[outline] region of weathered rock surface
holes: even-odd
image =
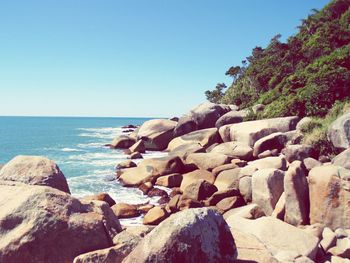
[[[174,140],[171,140],[168,146],[168,150],[171,151],[175,150],[177,147],[189,144],[196,144],[201,146],[205,148],[209,147],[211,145],[220,141],[220,138],[218,132],[216,128],[207,128],[209,129],[205,129],[192,132],[173,139]]]
[[[284,133],[280,132],[276,132],[278,133],[273,133],[267,136],[261,138],[254,143],[254,147],[253,156],[258,158],[259,154],[260,154],[268,150],[277,150],[278,152],[282,150],[287,142],[287,137]]]
[[[345,150],[336,156],[332,161],[333,164],[339,166],[341,166],[347,169],[350,169],[350,148],[346,150]]]
[[[231,209],[243,206],[244,204],[245,206],[245,202],[241,196],[230,196],[232,197],[227,197],[223,199],[216,204],[216,207],[221,211],[226,212]]]
[[[231,217],[238,217],[248,219],[255,219],[260,217],[265,216],[265,215],[261,208],[256,204],[250,204],[237,208],[232,209],[228,211],[223,215],[225,220],[230,220]]]
[[[196,129],[203,129],[210,128],[214,127],[217,120],[223,115],[231,110],[230,106],[206,102],[194,107],[190,112],[179,119],[179,123],[175,130],[175,136],[180,136],[187,133],[195,130]]]
[[[244,175],[252,175],[253,172],[257,170],[266,169],[272,168],[282,170],[286,170],[287,166],[287,164],[286,160],[283,156],[279,156],[277,157],[268,157],[249,162],[247,166],[243,167],[241,170],[241,174]]]
[[[194,153],[205,152],[205,148],[200,145],[197,143],[191,143],[193,144],[188,144],[180,145],[174,149],[170,152],[169,151],[169,156],[177,156],[181,158],[183,162],[184,161],[185,161],[188,155],[192,153]]]
[[[153,173],[158,176],[161,176],[181,172],[183,168],[183,163],[181,159],[179,157],[175,156],[165,156],[167,157],[156,158],[146,159],[140,162],[138,166],[141,167],[145,167],[151,169],[153,169]]]
[[[138,186],[143,183],[156,180],[156,179],[159,175],[155,172],[153,168],[149,166],[139,166],[137,167],[120,170],[118,173],[119,177],[119,179],[124,186]]]
[[[341,239],[338,239],[336,243],[336,246],[330,249],[329,250],[329,251],[332,255],[337,256],[344,258],[350,259],[350,238],[345,238]]]
[[[137,135],[138,139],[143,139],[146,150],[154,150],[158,151],[163,150],[167,148],[168,144],[173,138],[173,131],[178,122],[165,119],[153,119],[143,123],[139,130]]]
[[[208,198],[214,194],[217,190],[216,186],[202,179],[192,183],[185,188],[183,194],[183,198],[186,198],[198,201],[201,201]]]
[[[240,194],[238,190],[236,189],[226,189],[228,190],[218,191],[217,191],[210,196],[211,197],[204,201],[205,206],[213,206],[215,205],[223,199],[229,197],[235,196],[239,196]]]
[[[344,150],[350,147],[350,112],[345,114],[344,114],[335,120],[331,125],[328,132],[328,137],[329,139],[335,147]]]
[[[155,184],[158,185],[170,188],[176,187],[180,187],[182,180],[182,174],[177,173],[173,173],[168,175],[162,176],[157,179]]]
[[[260,206],[266,215],[271,215],[275,207],[275,206],[284,190],[283,186],[284,176],[284,172],[280,170],[269,168],[271,169],[265,169],[256,171],[252,176],[252,201]]]
[[[138,141],[129,148],[130,153],[138,152],[141,153],[145,153],[146,149],[145,144],[143,141],[144,140],[140,140]]]
[[[238,188],[240,193],[246,202],[251,202],[252,200],[252,177],[250,176],[244,176],[239,179],[239,181]]]
[[[283,192],[275,206],[275,207],[271,215],[272,217],[280,219],[280,220],[284,220],[285,217],[286,201],[285,193]]]
[[[296,125],[299,120],[299,118],[295,116],[291,117],[287,117],[268,119],[253,121],[249,121],[235,124],[231,125],[230,130],[230,139],[233,141],[237,141],[252,147],[254,146],[255,142],[261,138],[276,132],[287,132],[295,129]]]
[[[134,162],[130,160],[125,160],[127,161],[124,161],[116,165],[116,170],[119,170],[129,168],[135,167],[137,166]]]
[[[121,263],[126,256],[131,252],[147,233],[148,233],[153,229],[147,226],[138,226],[134,227],[130,227],[115,236],[113,240],[114,246],[106,249],[97,250],[80,255],[74,259],[73,263],[117,263]]]
[[[103,201],[107,203],[110,207],[116,204],[112,197],[107,193],[100,193],[93,195],[84,197],[83,200],[90,201],[96,200],[97,201]]]
[[[322,164],[322,163],[315,159],[311,157],[310,157],[303,159],[303,163],[307,171],[309,171],[313,168],[319,166],[323,165]]]
[[[25,184],[49,186],[57,189],[67,193],[71,193],[70,192],[66,179],[63,174],[60,170],[58,166],[52,161],[45,157],[37,156],[24,156],[20,155],[15,157],[11,160],[1,169],[0,174],[0,180],[13,181],[25,183]]]
[[[291,163],[296,160],[302,161],[307,158],[309,157],[313,157],[313,158],[317,157],[315,152],[312,146],[296,144],[297,145],[287,145],[285,149],[282,151],[286,157],[287,161],[290,163]]]
[[[212,173],[216,176],[223,171],[232,169],[240,167],[236,164],[234,163],[230,163],[228,164],[221,165],[217,167],[212,170]]]
[[[284,221],[292,225],[304,225],[309,223],[309,212],[310,208],[309,201],[309,190],[305,172],[302,163],[299,161],[295,161],[290,164],[288,171],[285,173],[284,180],[285,206],[285,214]]]
[[[118,218],[129,218],[136,217],[140,215],[140,212],[138,211],[138,207],[139,206],[130,204],[124,203],[119,203],[112,206],[113,213],[114,212]]]
[[[158,224],[168,217],[168,214],[164,207],[156,206],[155,207],[149,210],[144,217],[143,222],[146,225],[156,225]]]
[[[227,164],[229,163],[232,158],[231,158],[226,155],[218,153],[195,153],[188,155],[188,156],[186,160],[186,164],[190,164],[194,165],[199,169],[209,170],[210,171],[215,168],[222,165]]]
[[[236,158],[243,160],[247,160],[248,161],[252,159],[253,149],[247,145],[235,142],[227,142],[218,145],[211,150],[211,153],[222,154],[224,154],[231,157]]]
[[[215,180],[215,176],[210,172],[206,170],[197,170],[184,174],[183,175],[183,180],[182,180],[180,188],[182,192],[186,189],[187,186],[201,179],[203,179],[212,184],[213,184]]]
[[[329,165],[322,166],[313,168],[309,173],[309,185],[310,207],[310,224],[321,223],[329,227],[334,230],[339,227],[346,228],[350,228],[350,208],[349,204],[350,196],[350,170],[348,170],[339,166]]]
[[[221,191],[233,188],[238,189],[239,181],[241,177],[240,172],[240,168],[233,168],[235,169],[231,169],[223,171],[216,177],[214,184],[218,189],[220,191]]]
[[[225,125],[230,124],[239,123],[243,121],[243,117],[241,112],[239,111],[230,111],[223,115],[216,121],[215,126],[215,127],[219,129],[221,127]]]
[[[226,220],[230,227],[233,234],[237,230],[245,234],[249,234],[255,236],[267,249],[271,253],[273,257],[280,257],[280,253],[291,253],[308,257],[313,260],[315,259],[318,248],[318,239],[312,235],[307,233],[300,229],[295,227],[275,218],[269,217],[261,217],[254,220],[251,220],[236,216],[230,216]],[[239,243],[238,239],[236,243]]]
[[[136,141],[136,139],[126,135],[120,135],[113,139],[112,143],[110,145],[111,148],[119,148],[126,149],[132,146]]]
[[[180,212],[173,215],[159,225],[149,233],[129,255],[125,260],[125,263],[134,262],[132,263],[147,262],[198,262],[198,260],[205,262],[235,262],[236,254],[235,244],[229,229],[221,215],[211,209],[202,208],[191,209]]]
[[[52,263],[61,263],[72,262],[75,257],[85,252],[110,247],[112,245],[112,238],[122,230],[118,220],[106,202],[94,201],[84,203],[59,190],[44,186],[28,185],[16,182],[0,181],[0,262],[20,262],[35,263],[39,262]]]

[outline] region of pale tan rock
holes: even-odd
[[[224,154],[233,158],[237,158],[242,160],[246,160],[248,161],[252,159],[253,149],[245,144],[240,143],[236,142],[227,142],[219,144],[211,150],[211,153],[222,154]]]
[[[18,262],[35,263],[39,262],[52,263],[61,263],[72,262],[75,257],[87,251],[106,248],[113,245],[111,241],[114,236],[122,230],[119,221],[107,203],[99,201],[80,201],[66,193],[53,188],[44,186],[28,185],[16,182],[0,181],[0,262]],[[60,249],[57,249],[58,243]]]
[[[284,192],[283,192],[278,201],[271,215],[272,217],[277,218],[283,221],[285,216],[286,201],[285,194]]]
[[[232,158],[228,157],[227,155],[216,153],[194,153],[187,156],[186,160],[186,164],[191,164],[195,165],[198,169],[202,169],[211,171],[213,169],[219,166],[226,164],[228,164]]]
[[[40,185],[52,187],[67,193],[71,193],[70,192],[66,179],[64,175],[56,164],[51,160],[45,157],[37,156],[29,156],[19,155],[10,160],[8,163],[6,163],[0,171],[0,180],[20,182],[31,185]]]
[[[169,175],[169,174],[178,173],[182,172],[183,168],[183,164],[181,159],[179,157],[175,156],[164,156],[166,157],[154,158],[146,159],[140,162],[138,166],[141,167],[154,171],[152,172],[158,176]]]
[[[215,180],[215,176],[210,172],[205,170],[197,170],[184,174],[183,175],[183,179],[181,183],[180,190],[183,192],[187,186],[201,179],[203,179],[207,181],[208,182],[213,184]]]
[[[125,187],[126,186],[138,186],[143,183],[152,181],[156,180],[156,179],[159,175],[152,167],[148,166],[137,166],[139,167],[125,169],[121,170],[120,173],[119,179]]]
[[[130,153],[138,152],[141,153],[145,153],[146,149],[145,145],[143,141],[144,140],[140,140],[138,141],[129,148]]]
[[[112,206],[113,213],[114,212],[118,218],[129,218],[136,217],[140,215],[140,212],[138,211],[138,207],[139,206],[130,204],[124,203],[119,203]]]
[[[279,152],[284,148],[286,143],[287,143],[287,137],[284,133],[280,132],[276,132],[278,133],[273,133],[267,136],[261,138],[254,143],[254,145],[253,150],[254,148],[253,155],[255,157],[257,157],[262,153],[268,150],[276,150]]]
[[[221,191],[233,188],[238,189],[239,184],[239,180],[241,177],[240,172],[240,168],[236,168],[232,169],[226,170],[218,174],[218,176],[216,177],[214,185],[218,188],[219,191]]]
[[[229,163],[227,164],[221,165],[217,167],[212,170],[212,173],[216,176],[221,172],[223,171],[232,169],[240,167],[236,164],[234,163]]]
[[[325,165],[313,168],[309,173],[309,184],[310,206],[310,220],[311,224],[317,223],[321,223],[329,227],[333,230],[339,227],[346,228],[350,228],[350,208],[349,204],[350,196],[350,171],[338,166],[330,165]]]
[[[182,174],[177,173],[173,173],[168,175],[162,176],[158,178],[157,179],[155,184],[158,185],[170,188],[176,187],[180,187],[182,180],[183,179]]]
[[[266,215],[271,215],[275,207],[275,206],[284,190],[283,185],[284,176],[284,172],[280,170],[274,169],[263,169],[255,172],[252,176],[252,202],[258,204],[262,209]]]
[[[337,239],[335,234],[330,228],[326,227],[323,230],[322,235],[322,239],[320,243],[321,247],[325,250],[323,251],[328,251],[330,248],[335,246],[336,244]]]
[[[156,206],[155,207],[149,210],[144,217],[143,222],[143,224],[148,225],[157,225],[161,222],[168,217],[168,214],[164,207]]]
[[[137,135],[137,139],[143,139],[146,150],[154,150],[159,151],[163,150],[167,148],[168,144],[173,138],[173,131],[178,122],[165,119],[153,119],[143,123],[140,128]]]
[[[215,128],[207,128],[209,129],[205,129],[192,132],[175,138],[169,143],[168,148],[169,151],[172,151],[178,147],[182,145],[189,144],[198,144],[203,147],[206,148],[213,144],[218,142],[220,140],[217,129]]]

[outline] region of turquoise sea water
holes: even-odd
[[[91,118],[69,117],[0,117],[0,163],[5,163],[17,155],[39,155],[48,157],[57,163],[67,178],[69,186],[73,195],[79,197],[100,192],[108,192],[117,202],[142,203],[149,200],[137,189],[121,187],[117,180],[111,181],[114,177],[115,165],[124,160],[128,157],[119,150],[112,150],[102,145],[110,142],[116,136],[123,133],[121,127],[130,124],[138,125],[149,119],[141,118]],[[146,158],[165,155],[163,153],[155,152],[148,152],[143,156]]]

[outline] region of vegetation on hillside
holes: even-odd
[[[293,115],[325,117],[337,101],[344,101],[350,98],[350,0],[333,0],[320,11],[313,9],[311,14],[303,20],[296,35],[289,37],[286,43],[280,42],[280,35],[275,36],[266,48],[258,47],[254,48],[251,55],[244,60],[240,66],[233,66],[225,73],[233,78],[232,85],[224,92],[225,84],[218,84],[214,90],[206,92],[207,99],[211,101],[238,105],[242,108],[250,107],[258,103],[266,105],[264,112],[258,117],[262,118]]]

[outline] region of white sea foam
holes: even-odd
[[[83,133],[80,133],[79,136],[84,137],[89,137],[103,139],[112,139],[118,135],[122,134],[123,133],[123,129],[119,127],[118,128],[110,127],[105,127],[101,128],[78,128],[77,130],[83,131]]]
[[[62,148],[61,150],[65,152],[79,152],[83,150],[72,148]]]
[[[85,148],[83,149],[90,148],[88,149],[95,148],[101,148],[105,147],[104,144],[100,143],[93,142],[93,143],[77,144],[77,147],[80,148]]]

